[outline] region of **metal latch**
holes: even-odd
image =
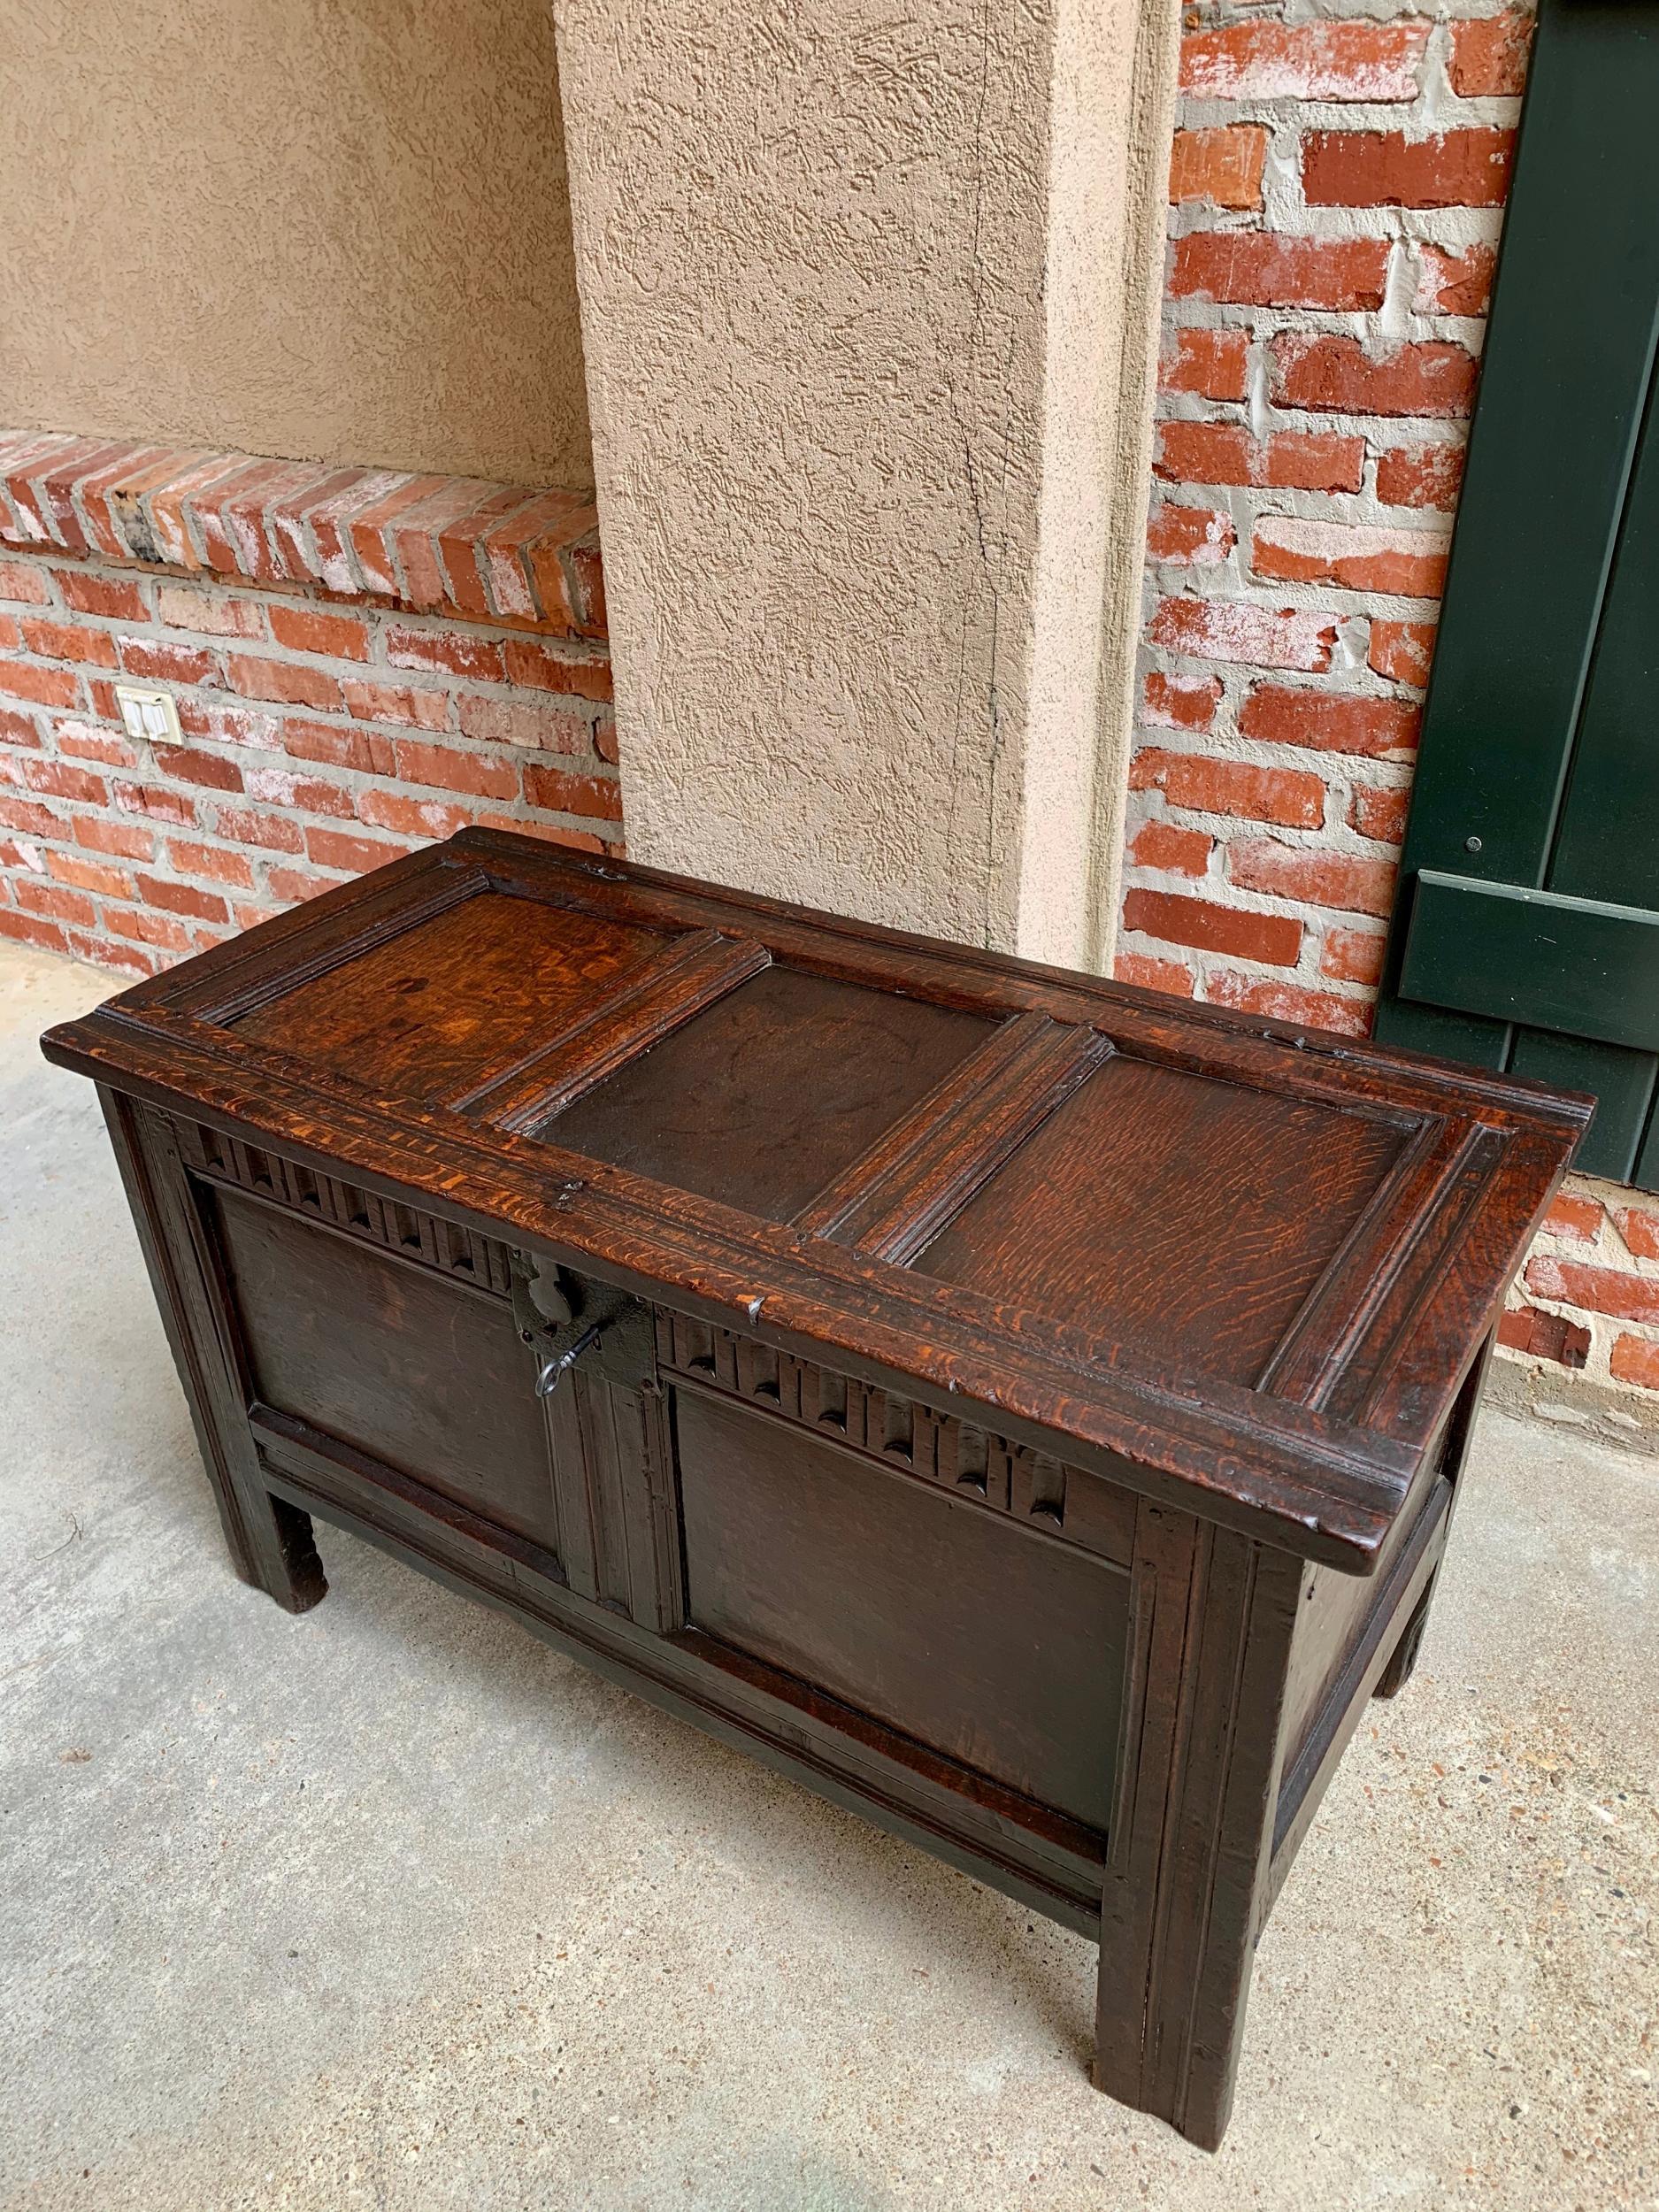
[[[537,1357],[536,1395],[551,1397],[568,1371],[591,1353],[595,1366],[610,1379],[639,1387],[655,1372],[650,1317],[640,1302],[611,1286],[587,1281],[557,1263],[514,1252],[511,1256],[511,1275],[513,1321],[521,1339]]]

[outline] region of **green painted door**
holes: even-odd
[[[1659,324],[1659,0],[1543,0],[1423,736],[1376,1033],[1383,1041],[1596,1093],[1599,1110],[1578,1157],[1586,1171],[1659,1189],[1659,405],[1653,388]]]

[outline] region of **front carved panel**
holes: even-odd
[[[660,1632],[675,1620],[666,1499],[667,1455],[649,1377],[650,1325],[641,1323],[642,1363],[624,1362],[613,1349],[629,1332],[612,1328],[549,1390],[537,1388],[544,1362],[513,1297],[514,1252],[504,1243],[203,1125],[173,1123],[181,1156],[197,1182],[196,1201],[238,1348],[241,1386],[259,1449],[278,1457],[296,1443],[314,1455],[298,1471],[316,1482],[330,1479],[317,1459],[346,1446],[355,1482],[387,1482],[399,1503],[442,1516],[445,1501],[476,1514],[472,1537],[490,1543],[498,1529],[537,1546],[541,1557],[514,1555],[584,1599],[607,1604]]]

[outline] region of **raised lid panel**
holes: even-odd
[[[1111,1057],[1063,1103],[914,1261],[918,1271],[1083,1326],[1142,1367],[1251,1385],[1399,1156],[1406,1139],[1399,1125],[1119,1056]]]
[[[345,947],[326,971],[233,1022],[236,1033],[339,1071],[388,1094],[419,1099],[447,1096],[482,1081],[568,1024],[602,1005],[627,971],[670,941],[666,932],[484,890],[360,953]]]
[[[980,1017],[778,965],[761,972],[634,1060],[535,1132],[555,1144],[770,1218],[786,1222],[987,1037],[994,1025]]]

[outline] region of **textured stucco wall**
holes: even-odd
[[[0,420],[582,488],[591,471],[553,35],[544,0],[0,0],[0,47],[6,54],[5,130],[0,135]]]
[[[631,851],[654,862],[969,941],[1086,956],[1119,382],[1125,353],[1146,349],[1141,300],[1125,304],[1125,191],[1139,10],[1128,0],[1032,0],[995,10],[976,0],[919,0],[897,17],[879,0],[803,0],[734,11],[697,0],[558,0],[557,15]]]

